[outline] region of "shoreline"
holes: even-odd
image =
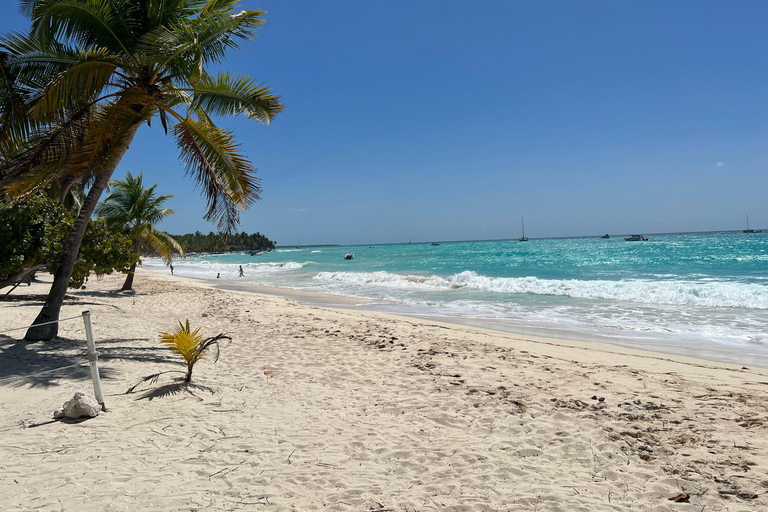
[[[541,354],[552,358],[552,353],[562,350],[580,362],[594,362],[602,357],[589,357],[590,352],[630,358],[644,371],[671,371],[667,368],[661,369],[657,366],[658,362],[705,370],[721,370],[749,375],[768,380],[768,368],[758,367],[749,367],[745,370],[743,365],[709,360],[649,350],[628,348],[622,345],[591,341],[586,341],[522,334],[424,317],[389,313],[356,307],[364,299],[360,299],[326,293],[271,287],[250,283],[239,285],[217,285],[207,280],[180,276],[173,276],[142,269],[141,272],[147,272],[162,279],[200,287],[242,294],[257,295],[268,295],[285,299],[302,301],[309,306],[340,310],[390,319],[406,321],[415,321],[424,325],[435,324],[443,328],[482,333],[487,339],[499,338],[511,343],[524,343],[541,348]],[[711,373],[705,371],[701,374],[711,377]],[[326,298],[333,298],[335,301],[325,302]]]
[[[761,370],[768,379],[768,366],[763,366],[753,363],[749,365],[727,361],[696,357],[685,354],[633,347],[619,339],[606,335],[599,337],[603,339],[614,339],[618,342],[603,341],[576,336],[572,338],[548,335],[532,329],[527,332],[516,331],[495,319],[451,318],[434,315],[409,314],[405,312],[389,312],[367,306],[381,303],[372,299],[290,288],[274,287],[248,282],[237,283],[225,282],[218,283],[214,280],[171,275],[151,270],[139,269],[162,278],[177,279],[188,284],[208,288],[241,293],[264,294],[300,301],[313,306],[345,309],[354,311],[375,313],[395,318],[414,319],[441,324],[452,327],[459,326],[466,328],[497,333],[505,333],[515,339],[522,337],[544,340],[555,345],[572,348],[578,348],[582,345],[586,345],[585,350],[592,346],[603,352],[639,356],[646,354],[650,357],[659,360],[681,361],[700,366],[708,366],[740,371],[744,367]]]

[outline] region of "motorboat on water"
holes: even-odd
[[[625,238],[626,241],[649,241],[649,240],[646,236],[634,234],[630,236]]]
[[[439,246],[440,244],[441,243],[433,242],[429,245],[434,246]]]
[[[603,239],[609,239],[611,238],[609,234],[606,233],[606,234],[600,237]]]
[[[346,253],[344,257],[345,260],[352,260],[354,257],[355,256],[351,253]]]

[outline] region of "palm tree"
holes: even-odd
[[[147,244],[160,254],[166,263],[170,263],[174,252],[184,256],[184,251],[178,242],[166,233],[156,230],[153,226],[174,211],[161,206],[173,195],[156,195],[157,183],[149,188],[144,188],[142,173],[135,177],[128,171],[124,180],[115,180],[110,183],[110,193],[107,197],[97,208],[98,216],[104,218],[110,227],[117,227],[125,229],[133,244],[134,252],[139,253],[142,247]],[[121,290],[131,290],[134,278],[136,263],[132,263]]]
[[[188,174],[200,185],[207,202],[206,219],[217,221],[221,231],[233,232],[239,221],[239,212],[259,198],[260,189],[253,165],[242,155],[232,133],[215,125],[214,117],[243,115],[252,120],[268,124],[283,108],[278,96],[249,76],[235,76],[225,71],[211,76],[206,68],[223,61],[228,51],[239,47],[238,41],[253,39],[256,29],[263,24],[263,10],[238,10],[239,0],[20,0],[22,12],[32,21],[27,34],[8,36],[0,42],[0,172],[5,190],[19,197],[54,184],[64,188],[75,182],[90,184],[45,304],[24,338],[28,340],[49,340],[57,335],[58,324],[35,325],[57,320],[84,232],[102,193],[139,128],[155,119],[175,140]]]

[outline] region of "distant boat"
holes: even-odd
[[[300,237],[297,237],[297,244],[296,248],[299,249],[301,248],[300,241]]]
[[[524,226],[524,220],[522,216],[521,218],[522,236],[518,240],[518,241],[523,242],[525,242],[529,240],[525,235]]]
[[[412,244],[411,237],[409,237],[409,241],[408,244]]]
[[[605,239],[609,239],[611,238],[609,234],[606,233],[606,234],[601,237],[601,238]]]
[[[646,236],[634,234],[630,236],[625,238],[626,241],[649,241],[649,240]]]
[[[432,241],[431,246],[439,246],[440,244],[441,243],[433,242]]]
[[[346,253],[344,257],[345,260],[352,260],[354,257],[355,256],[351,253]]]
[[[249,254],[251,256],[255,256],[263,254],[266,251],[250,251]]]
[[[743,233],[759,233],[763,232],[760,230],[749,229],[749,224],[748,213],[746,216],[747,229],[743,230]]]

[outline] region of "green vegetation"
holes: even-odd
[[[239,251],[270,251],[275,249],[275,243],[262,234],[258,233],[249,234],[245,232],[233,234],[216,233],[212,232],[203,235],[200,231],[193,234],[177,235],[173,235],[173,238],[177,240],[186,252],[205,252],[209,253],[216,252]]]
[[[65,208],[60,202],[43,194],[38,194],[22,202],[15,202],[5,195],[0,196],[0,240],[4,240],[0,247],[0,289],[28,279],[38,271],[47,270],[52,273],[56,272],[68,237],[75,222],[77,211]],[[138,260],[132,248],[130,239],[120,231],[108,227],[106,221],[91,221],[87,230],[68,283],[69,287],[80,288],[90,273],[108,274],[116,270],[125,271]]]
[[[144,189],[142,173],[135,177],[129,171],[124,180],[116,180],[110,183],[111,193],[97,208],[97,214],[106,220],[108,226],[123,230],[132,242],[133,251],[139,256],[140,251],[143,246],[149,246],[169,264],[174,253],[184,256],[184,251],[177,241],[166,233],[158,231],[153,226],[174,211],[161,207],[172,195],[156,195],[155,191],[157,184]],[[133,282],[136,263],[132,263],[122,289],[131,291]]]
[[[260,187],[251,162],[242,155],[232,133],[215,125],[213,117],[240,116],[267,124],[284,108],[276,95],[249,76],[235,76],[223,71],[210,75],[208,68],[225,62],[228,51],[239,48],[239,41],[252,39],[263,22],[264,11],[241,9],[239,0],[21,0],[22,11],[32,23],[28,31],[6,36],[0,43],[0,185],[17,198],[54,186],[66,191],[75,184],[90,184],[87,194],[64,247],[47,301],[24,338],[33,341],[54,339],[59,324],[34,325],[57,320],[86,230],[100,197],[140,127],[153,120],[175,140],[188,175],[199,184],[208,204],[206,219],[217,221],[221,230],[233,232],[239,221],[239,211],[259,199]]]
[[[219,351],[218,341],[227,337],[222,334],[212,337],[204,339],[199,333],[200,329],[191,330],[188,318],[185,323],[179,322],[179,324],[172,333],[164,332],[160,332],[160,342],[172,348],[173,352],[181,355],[187,367],[187,371],[184,380],[185,384],[191,381],[194,366],[204,355],[204,353],[212,347],[216,347],[216,353],[214,357],[214,362],[218,361]]]
[[[191,383],[192,375],[195,364],[204,357],[206,352],[215,348],[214,363],[219,359],[219,341],[232,339],[223,333],[204,339],[200,334],[200,327],[192,331],[188,318],[185,323],[180,322],[173,332],[160,332],[160,342],[172,349],[173,352],[181,356],[186,367],[186,371],[172,370],[166,370],[143,377],[139,382],[128,389],[125,394],[133,393],[138,387],[147,382],[151,384],[156,384],[162,375],[180,373],[184,374],[184,379],[174,379],[175,381],[145,393],[144,398],[153,399],[173,395],[180,392],[185,391],[195,396],[189,388],[204,390],[214,393],[212,389],[208,387]]]

